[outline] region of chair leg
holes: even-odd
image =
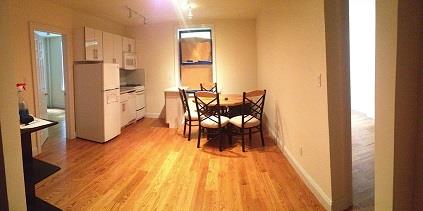
[[[249,139],[251,145],[252,136],[252,132],[251,128],[247,129],[249,130]]]
[[[223,132],[221,128],[217,130],[219,130],[219,131],[217,135],[218,136],[219,144],[219,150],[222,151],[223,151],[222,141],[222,137],[223,138],[221,134],[223,133],[221,132]]]
[[[232,145],[232,138],[231,129],[229,125],[227,127],[227,134],[230,145]]]
[[[261,124],[260,127],[260,133],[262,144],[262,146],[265,146],[264,138],[263,133],[263,128]]]
[[[201,126],[199,126],[198,137],[197,148],[200,148],[200,144],[201,134],[201,130],[202,132]]]
[[[192,125],[190,120],[189,122],[189,128],[188,141],[192,140],[191,139],[191,127]]]
[[[186,125],[187,127],[186,123],[186,119],[184,119],[184,130],[183,134],[185,137],[186,131]]]
[[[242,151],[245,152],[245,145],[244,136],[244,132],[242,128],[241,130],[241,137]]]

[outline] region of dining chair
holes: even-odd
[[[260,132],[261,140],[263,146],[265,145],[264,141],[263,130],[263,124],[262,126],[263,118],[264,104],[265,100],[266,90],[256,90],[249,92],[243,92],[243,102],[241,108],[241,115],[236,116],[230,119],[230,123],[240,129],[237,134],[241,135],[242,145],[242,151],[245,152],[245,146],[244,135],[249,134],[249,139],[251,142],[252,133]],[[245,132],[246,128],[249,131]]]
[[[218,93],[217,87],[217,83],[200,83],[200,87],[201,91],[207,91],[215,93]]]
[[[191,127],[194,126],[199,126],[197,125],[193,125],[192,122],[198,121],[198,114],[195,108],[191,107],[189,104],[188,98],[186,93],[185,89],[181,89],[179,88],[178,87],[181,100],[184,113],[184,131],[183,133],[185,137],[186,131],[186,130],[187,125],[189,129],[188,134],[188,141],[192,140],[191,139]]]
[[[206,91],[199,91],[194,93],[195,99],[199,120],[199,128],[198,137],[197,148],[200,148],[200,143],[202,132],[205,127],[208,140],[219,139],[219,149],[221,152],[223,148],[222,141],[222,135],[227,134],[226,126],[229,124],[229,118],[221,115],[221,111],[219,97],[220,94]],[[231,137],[228,133],[229,140],[231,141]]]

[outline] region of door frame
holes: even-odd
[[[3,150],[2,140],[1,131],[1,123],[0,126],[0,210],[9,210],[8,201],[7,191],[6,182],[5,168]]]
[[[73,78],[72,57],[72,35],[71,30],[65,29],[60,27],[52,26],[40,23],[30,22],[29,25],[29,31],[31,54],[32,79],[34,102],[35,116],[39,115],[40,109],[38,103],[39,102],[38,95],[38,78],[36,60],[35,44],[34,35],[34,31],[41,31],[60,34],[62,35],[63,59],[65,91],[65,110],[66,132],[66,139],[74,139],[76,136],[75,131],[74,108]],[[33,155],[39,154],[42,150],[42,146],[39,140],[39,136],[37,133],[36,140],[36,144],[33,148]]]

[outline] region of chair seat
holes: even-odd
[[[195,111],[190,111],[191,119],[191,120],[195,121],[199,120],[198,115],[199,114]],[[186,119],[189,119],[188,112],[187,110],[184,115]]]
[[[207,128],[219,128],[218,122],[217,124],[218,118],[216,117],[210,117],[211,119],[208,119],[208,118],[201,121],[201,126]],[[224,116],[221,116],[221,127],[222,127],[226,126],[229,122],[229,118]],[[216,121],[213,121],[214,119]],[[213,120],[211,120],[212,118]]]
[[[246,121],[244,125],[244,128],[248,128],[255,127],[259,125],[260,125],[260,120],[256,118],[251,116],[252,115],[244,115],[244,121]],[[236,116],[230,119],[230,123],[240,128],[242,128],[242,116],[240,115],[238,116]]]

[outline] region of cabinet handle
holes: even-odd
[[[122,111],[124,112],[126,109],[126,104],[122,104]]]

